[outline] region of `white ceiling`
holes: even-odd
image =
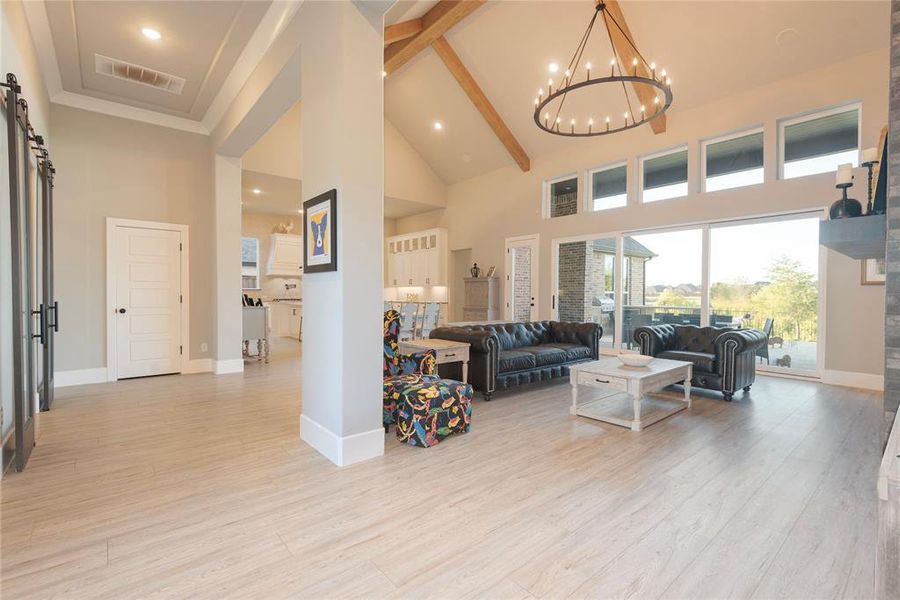
[[[650,1],[622,0],[622,9],[641,53],[672,73],[675,100],[668,118],[677,119],[680,111],[889,45],[890,3],[886,1],[826,2],[792,1]],[[570,2],[489,2],[454,27],[446,37],[531,158],[562,149],[573,142],[540,132],[532,123],[533,101],[538,87],[546,87],[549,62],[567,63],[593,12],[593,0]],[[385,88],[385,115],[445,181],[451,183],[515,163],[430,47],[388,78]],[[600,28],[583,57],[596,65],[608,64],[611,52]],[[421,16],[434,2],[404,3],[388,12],[388,23]],[[647,135],[645,127],[618,135]],[[438,119],[444,128],[438,133],[431,126]]]
[[[63,89],[70,92],[195,120],[203,117],[271,4],[271,0],[222,0],[195,2],[137,0],[133,1],[55,0],[44,3]],[[145,85],[98,74],[95,70],[95,53],[185,78],[186,82],[182,94],[175,94]],[[159,41],[151,41],[141,34],[141,27],[152,27],[163,35]]]
[[[302,207],[302,185],[301,180],[247,170],[242,170],[242,211],[249,212],[297,216],[298,212]],[[254,194],[253,189],[260,189],[260,194]]]

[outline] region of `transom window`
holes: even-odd
[[[838,165],[848,163],[858,166],[859,135],[859,123],[860,109],[858,105],[850,107],[842,107],[779,122],[779,132],[780,154],[782,162],[780,169],[782,178],[787,179],[821,173],[836,171]]]
[[[701,159],[704,169],[704,191],[709,192],[763,183],[764,179],[763,156],[763,132],[761,127],[753,130],[705,141],[701,145]]]
[[[596,211],[627,206],[627,163],[624,162],[588,171],[588,186],[591,191],[590,210]]]
[[[687,147],[684,146],[667,152],[645,157],[640,160],[642,185],[641,190],[641,202],[652,202],[686,196],[688,192],[688,158]]]
[[[578,211],[578,176],[574,174],[567,175],[545,181],[545,214],[550,218],[554,218],[576,214]]]

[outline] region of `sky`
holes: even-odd
[[[800,261],[804,269],[818,276],[818,218],[804,218],[789,221],[723,226],[713,226],[710,231],[710,275],[712,283],[721,282],[735,283],[741,281],[750,283],[767,280],[768,267],[783,254]],[[631,236],[658,255],[647,262],[646,285],[675,285],[686,283],[701,284],[701,229],[679,231]]]

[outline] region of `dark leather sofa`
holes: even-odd
[[[636,328],[633,340],[640,345],[641,354],[667,359],[693,362],[692,386],[723,392],[725,400],[731,401],[735,392],[740,389],[747,392],[755,380],[756,351],[767,343],[767,334],[755,329],[741,329],[682,325],[663,324]]]
[[[511,386],[546,380],[569,375],[569,365],[598,359],[599,353],[599,344],[603,329],[596,323],[571,323],[551,321],[535,321],[514,323],[435,328],[429,337],[470,343],[469,381],[476,390],[483,393],[485,400],[490,400],[496,390],[502,390]]]

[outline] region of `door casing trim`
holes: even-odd
[[[520,242],[531,242],[534,249],[534,255],[532,259],[532,275],[537,275],[536,280],[532,282],[533,302],[536,314],[540,315],[540,297],[539,293],[540,287],[540,233],[505,238],[504,271],[504,318],[509,321],[513,320],[512,309],[512,282],[511,278],[513,271],[510,250],[514,246],[525,245]]]
[[[190,338],[190,316],[189,259],[189,225],[106,217],[106,224],[106,376],[106,382],[113,382],[118,380],[116,332],[113,318],[116,294],[116,253],[115,232],[118,227],[123,227],[180,232],[182,248],[180,255],[180,284],[182,297],[181,310],[181,340],[182,352],[180,356],[180,373],[189,372]]]

